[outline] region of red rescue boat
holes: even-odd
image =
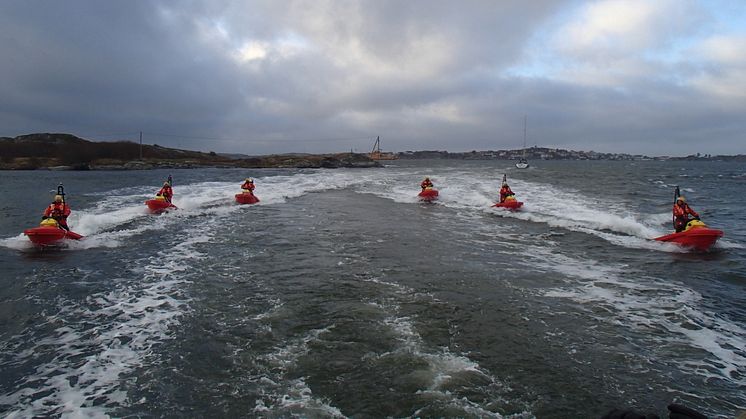
[[[84,237],[77,233],[60,228],[55,221],[51,219],[43,220],[41,226],[24,230],[24,233],[32,243],[38,246],[51,246],[60,244],[64,239],[78,240]]]
[[[683,232],[674,233],[655,238],[656,241],[675,243],[682,246],[692,248],[699,251],[705,251],[711,248],[719,238],[724,235],[723,231],[709,228],[702,222],[698,220],[692,220],[687,224],[687,228]]]
[[[509,199],[505,201],[500,203],[496,203],[491,207],[504,208],[513,211],[519,210],[523,205],[523,202],[518,201],[514,199]]]
[[[243,192],[235,195],[235,199],[238,204],[254,204],[259,202],[260,200],[252,193]]]
[[[436,200],[439,194],[438,190],[435,189],[431,187],[427,187],[421,191],[418,195],[421,201],[430,202]]]
[[[502,181],[502,186],[500,190],[500,198],[504,201],[496,203],[491,207],[503,208],[507,209],[511,211],[515,211],[519,209],[523,206],[523,202],[518,202],[513,191],[509,187],[507,183],[507,175],[504,173]]]
[[[156,199],[152,199],[145,201],[145,203],[150,211],[150,212],[155,214],[159,214],[168,210],[173,209],[177,209],[177,207],[161,197],[157,197]]]

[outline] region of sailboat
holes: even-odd
[[[398,156],[394,153],[388,152],[382,152],[380,148],[380,136],[378,136],[375,142],[372,150],[369,154],[369,157],[373,160],[397,160]]]
[[[525,157],[526,149],[526,122],[527,118],[528,117],[524,116],[524,133],[523,150],[523,154],[521,159],[514,165],[519,169],[525,169],[529,167],[529,163]]]

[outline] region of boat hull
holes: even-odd
[[[431,202],[437,199],[439,195],[439,194],[438,190],[429,188],[421,191],[418,195],[419,199],[426,202]]]
[[[260,200],[252,193],[240,193],[235,195],[235,201],[239,204],[254,204],[259,202]]]
[[[148,208],[151,213],[158,214],[171,209],[176,209],[177,207],[170,203],[164,200],[155,199],[151,199],[151,200],[144,201]]]
[[[523,202],[522,202],[515,200],[511,200],[500,203],[493,204],[492,207],[503,208],[510,210],[514,210],[512,211],[518,210],[523,206]]]
[[[669,234],[654,239],[657,241],[673,243],[686,247],[701,251],[705,251],[711,248],[719,238],[724,235],[723,231],[700,226],[699,228],[693,228],[682,232]]]
[[[39,227],[27,229],[23,232],[29,239],[33,243],[38,246],[51,246],[61,244],[65,239],[76,240],[80,240],[83,236],[74,232],[65,230],[58,227],[50,226],[43,226]]]

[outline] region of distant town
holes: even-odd
[[[634,155],[621,153],[604,153],[592,151],[579,151],[551,148],[532,147],[524,149],[504,150],[472,151],[468,152],[430,151],[407,151],[394,153],[399,159],[452,159],[475,160],[517,160],[524,157],[529,160],[612,160],[623,161],[646,160],[709,160],[732,161],[746,161],[746,155],[726,155],[696,154],[685,156],[658,156],[652,157],[639,154]]]

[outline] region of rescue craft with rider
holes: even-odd
[[[252,192],[243,192],[241,193],[235,194],[235,201],[239,204],[254,204],[260,202],[259,198],[255,196]]]
[[[155,198],[145,201],[145,203],[152,214],[159,214],[172,209],[179,209],[171,203],[173,195],[172,184],[173,186],[173,180],[171,175],[169,175],[162,188],[156,194]]]
[[[675,232],[670,234],[655,238],[656,241],[674,243],[678,245],[700,251],[707,251],[715,244],[718,239],[724,235],[723,231],[707,227],[706,224],[699,219],[699,214],[689,207],[685,199],[680,193],[679,187],[676,186],[674,194],[673,217],[673,224]],[[688,218],[692,215],[693,219]]]
[[[495,203],[492,207],[503,208],[510,210],[518,210],[523,206],[523,202],[518,201],[514,196],[509,196],[502,202]]]
[[[423,188],[421,192],[417,195],[421,201],[427,202],[431,202],[437,199],[439,195],[439,191],[430,186]]]
[[[57,189],[54,200],[44,212],[39,227],[31,228],[24,230],[24,233],[34,245],[42,247],[58,245],[62,243],[64,239],[77,240],[83,238],[83,236],[70,230],[67,224],[67,218],[71,212],[70,208],[65,201],[65,197],[64,186],[60,183]]]
[[[156,198],[145,201],[145,203],[151,213],[155,214],[159,214],[172,209],[177,209],[177,207],[171,203],[167,201],[165,197],[161,196],[154,197]]]
[[[43,247],[61,244],[64,239],[77,240],[83,238],[83,236],[74,232],[66,230],[60,227],[58,222],[50,217],[41,221],[40,226],[24,230],[24,233],[34,245]]]
[[[503,175],[501,190],[499,191],[500,197],[499,202],[495,203],[492,207],[503,208],[513,211],[519,210],[523,206],[523,202],[518,201],[515,197],[514,192],[510,188],[507,182],[507,174]]]
[[[254,204],[259,202],[259,198],[255,196],[253,192],[255,188],[254,182],[252,178],[246,178],[244,182],[241,187],[242,192],[235,195],[235,201],[239,204]]]
[[[681,232],[677,232],[655,238],[656,241],[673,243],[700,251],[705,251],[711,248],[719,238],[723,236],[724,232],[720,230],[707,227],[705,223],[699,220],[692,220],[688,222],[685,230]]]

